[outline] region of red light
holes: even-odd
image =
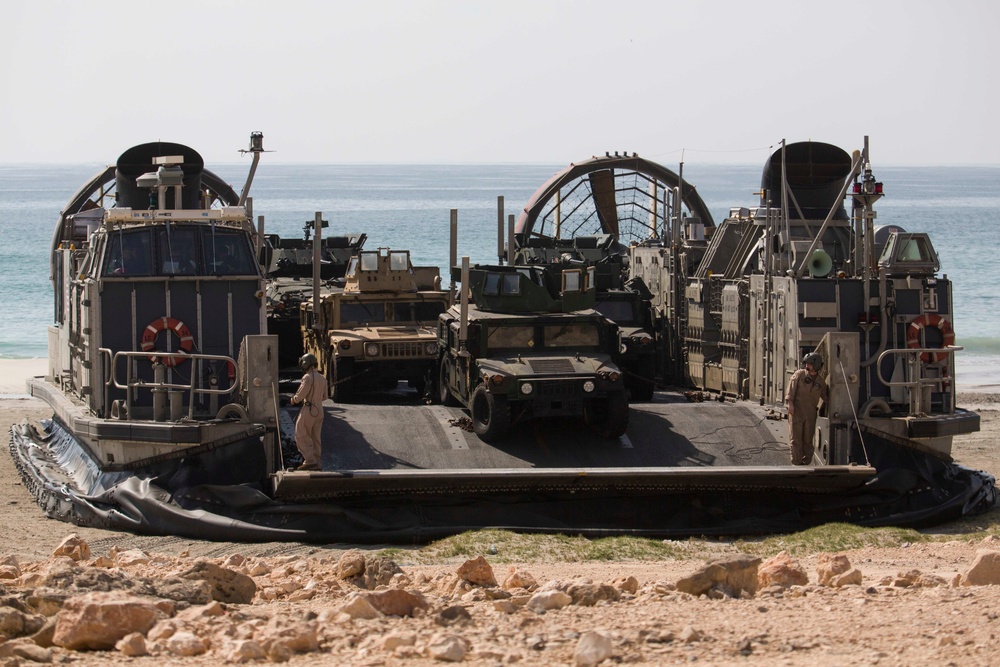
[[[853,185],[853,193],[856,194],[861,194],[862,192],[862,186],[860,182],[855,182]]]
[[[883,194],[883,184],[880,182],[876,182],[875,185],[875,193],[878,194]]]

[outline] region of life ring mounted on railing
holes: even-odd
[[[182,322],[174,318],[164,316],[153,321],[144,329],[141,340],[141,347],[144,352],[155,351],[155,344],[160,332],[166,330],[174,333],[179,340],[179,352],[188,353],[192,350],[194,341],[188,327]],[[150,355],[149,360],[154,363],[158,362],[168,367],[174,367],[186,361],[185,357],[174,356],[160,357],[156,355]]]
[[[941,346],[942,348],[954,345],[955,336],[948,318],[935,314],[925,314],[913,320],[908,326],[906,342],[909,348],[918,348],[925,347],[921,341],[921,332],[928,327],[937,328],[940,332],[942,340]],[[948,358],[946,353],[933,353],[925,352],[920,355],[921,362],[928,363],[932,358],[935,363]]]

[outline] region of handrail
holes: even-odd
[[[132,388],[149,389],[150,391],[175,389],[188,391],[188,417],[193,418],[194,400],[195,394],[222,395],[231,393],[238,387],[235,377],[229,387],[212,389],[196,386],[196,379],[202,376],[203,362],[215,360],[235,364],[235,360],[230,356],[195,353],[171,352],[156,352],[152,355],[148,352],[140,351],[117,351],[111,358],[111,366],[106,385],[109,392],[111,384],[116,388],[126,390],[126,402],[128,414],[132,414]],[[198,367],[191,373],[191,380],[186,383],[147,381],[140,378],[132,379],[132,363],[126,363],[126,375],[124,384],[120,383],[115,371],[118,366],[118,357],[127,359],[139,357],[149,359],[150,355],[158,358],[180,358],[188,360]],[[111,354],[110,350],[101,347],[101,353]]]
[[[922,373],[923,366],[918,356],[925,353],[953,356],[955,352],[965,349],[961,346],[950,345],[945,347],[915,348],[896,348],[883,351],[878,357],[876,368],[877,377],[882,384],[888,387],[905,387],[910,389],[910,414],[925,414],[923,392],[924,387],[936,386],[940,388],[950,382],[954,382],[954,378],[944,377],[936,378],[924,377]],[[895,382],[885,379],[882,375],[882,362],[888,355],[907,355],[908,376],[912,380]],[[950,404],[948,408],[948,414],[954,413],[956,398],[953,390],[950,394]]]

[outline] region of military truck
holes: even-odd
[[[594,309],[594,267],[554,271],[544,266],[478,266],[468,272],[462,285],[462,303],[452,307],[438,318],[438,344],[441,350],[437,387],[439,400],[446,405],[463,405],[469,409],[475,434],[486,443],[501,440],[513,424],[529,419],[554,416],[580,417],[602,437],[619,438],[628,427],[629,409],[622,373],[611,358],[621,345],[617,326]],[[470,293],[474,304],[466,302]]]
[[[345,285],[321,296],[319,308],[314,311],[312,298],[301,305],[302,338],[304,349],[316,356],[328,379],[330,396],[336,402],[350,402],[361,392],[392,389],[402,380],[423,395],[438,358],[436,323],[438,317],[449,305],[449,293],[440,289],[440,275],[437,267],[412,267],[409,251],[380,248],[374,251],[363,251],[350,259],[344,276]]]
[[[598,292],[595,306],[596,310],[618,325],[621,337],[621,344],[617,353],[613,357],[624,375],[625,385],[631,402],[643,402],[651,400],[655,387],[655,375],[657,364],[656,347],[651,327],[649,302],[640,291],[629,289],[621,289]]]
[[[311,296],[313,289],[313,242],[310,237],[313,224],[310,220],[303,228],[303,238],[283,238],[275,234],[265,234],[259,257],[265,276],[265,302],[268,333],[279,337],[279,363],[281,367],[295,366],[303,351],[300,316],[300,304]],[[362,250],[367,237],[362,232],[342,235],[322,237],[320,252],[320,270],[321,290],[325,293],[333,289],[335,282],[343,278],[350,258]]]

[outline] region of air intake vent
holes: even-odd
[[[572,362],[568,359],[563,358],[561,359],[537,359],[529,362],[533,372],[542,374],[545,373],[549,374],[564,373],[573,373],[574,369]]]
[[[397,343],[381,343],[381,356],[384,358],[418,358],[427,356],[425,351],[424,344],[420,342],[401,342]]]

